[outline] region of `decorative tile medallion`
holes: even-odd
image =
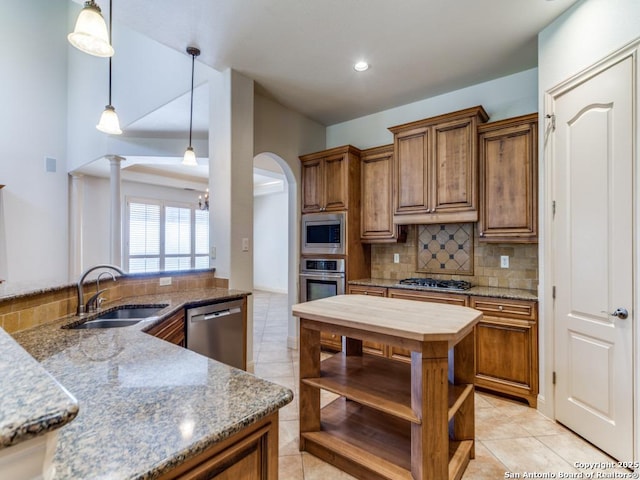
[[[418,240],[417,245],[417,271],[434,274],[448,274],[473,275],[473,224],[445,224],[419,225],[417,229]]]

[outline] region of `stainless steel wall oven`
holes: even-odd
[[[300,268],[300,302],[304,302],[345,293],[345,259],[309,258],[302,258]]]

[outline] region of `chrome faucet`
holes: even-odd
[[[82,273],[77,283],[77,296],[78,298],[77,315],[81,316],[92,310],[99,301],[99,296],[104,290],[99,290],[99,280],[102,273],[110,273],[114,281],[116,277],[110,272],[102,272],[98,277],[98,292],[89,299],[85,306],[84,301],[83,283],[88,274],[99,269],[111,269],[123,276],[127,274],[118,266],[106,264],[101,264],[89,268]]]

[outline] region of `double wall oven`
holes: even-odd
[[[340,258],[305,258],[301,258],[300,273],[300,302],[304,302],[342,294],[344,294],[346,282],[345,275],[345,260]]]

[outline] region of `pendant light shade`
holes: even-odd
[[[189,166],[196,166],[198,165],[196,159],[195,153],[193,148],[190,146],[186,149],[182,163],[182,165]]]
[[[194,81],[194,73],[195,57],[200,55],[200,51],[198,48],[189,46],[186,50],[188,54],[192,56],[191,83],[191,91],[190,114],[189,141],[189,145],[185,152],[183,160],[181,165],[190,166],[197,166],[196,156],[192,146],[192,134],[193,112],[193,103]]]
[[[100,120],[96,128],[102,132],[109,134],[116,135],[122,134],[122,130],[121,130],[118,117],[115,111],[115,108],[111,105],[107,105],[100,118]]]
[[[75,26],[74,31],[67,36],[70,43],[75,47],[82,51],[91,55],[102,57],[110,57],[114,54],[114,50],[109,41],[109,37],[106,24],[99,7],[94,0],[87,0],[77,19]]]

